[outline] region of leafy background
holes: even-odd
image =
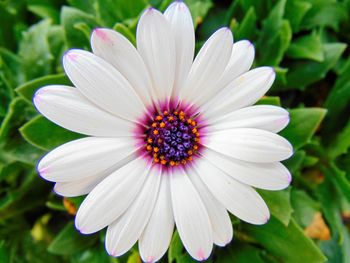
[[[196,27],[197,51],[208,36],[220,26],[229,26],[234,33],[235,40],[250,39],[256,47],[256,60],[254,66],[267,65],[273,66],[277,73],[277,79],[272,89],[259,103],[281,105],[290,110],[291,124],[281,133],[294,144],[295,155],[285,163],[293,174],[293,183],[287,190],[277,192],[259,191],[268,203],[272,214],[270,222],[263,226],[251,226],[232,217],[235,232],[233,242],[225,248],[216,247],[209,262],[259,263],[268,262],[350,262],[350,153],[348,149],[350,145],[350,60],[348,44],[350,39],[350,0],[237,0],[233,1],[187,0]],[[163,11],[171,1],[151,0],[0,0],[0,226],[0,262],[53,262],[91,263],[118,262],[136,263],[140,261],[136,247],[122,258],[116,259],[108,256],[103,248],[104,232],[88,236],[81,235],[74,229],[73,218],[82,198],[61,198],[52,193],[52,185],[39,178],[35,171],[36,161],[47,151],[67,141],[80,137],[53,124],[37,114],[31,103],[33,93],[41,86],[54,83],[70,83],[62,72],[61,59],[63,52],[70,48],[90,49],[89,40],[91,30],[96,27],[110,27],[122,33],[135,43],[135,30],[139,13],[151,4]],[[193,261],[185,252],[179,238],[175,232],[168,254],[161,261],[181,263]]]

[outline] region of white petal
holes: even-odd
[[[188,8],[184,2],[180,1],[176,1],[169,6],[165,11],[164,15],[170,23],[172,29],[174,33],[175,38],[176,60],[176,64],[175,79],[173,93],[174,97],[178,97],[180,91],[184,84],[186,80],[192,64],[194,56],[195,40],[195,35],[193,23],[191,14]]]
[[[41,88],[37,91],[34,97],[34,103],[39,112],[53,122],[69,130],[87,135],[111,137],[122,136],[131,136],[135,124],[117,117],[103,110],[96,105],[92,103],[75,88],[58,85],[52,85]]]
[[[64,182],[57,182],[54,187],[54,191],[58,194],[62,196],[69,197],[74,197],[88,194],[104,179],[112,173],[132,160],[135,157],[132,155],[119,162],[115,165],[108,169],[100,172],[92,176],[74,181]]]
[[[43,157],[39,162],[37,167],[38,171],[43,178],[50,181],[63,182],[73,181],[89,177],[106,170],[113,166],[126,157],[137,150],[134,146],[133,138],[107,138],[89,137],[69,142],[56,148]]]
[[[208,258],[212,250],[213,240],[212,228],[208,214],[204,205],[197,191],[184,171],[179,170],[173,172],[171,175],[171,193],[173,209],[176,226],[183,244],[190,255],[197,260],[204,260]]]
[[[149,71],[153,82],[153,85],[157,98],[162,101],[169,98],[171,94],[174,82],[175,72],[175,48],[174,37],[169,23],[163,15],[158,11],[152,8],[149,8],[144,12],[139,21],[137,28],[137,48]]]
[[[101,57],[115,67],[129,82],[136,91],[146,105],[151,105],[151,97],[152,83],[146,67],[141,57],[134,46],[130,42],[130,41],[121,34],[113,30],[98,28],[93,31],[91,39],[91,43],[93,51],[95,54]]]
[[[232,224],[228,213],[224,206],[215,198],[207,187],[202,181],[197,173],[191,172],[189,176],[192,182],[199,194],[207,210],[211,223],[213,231],[213,239],[214,243],[220,246],[224,246],[229,243],[232,239],[233,233]]]
[[[222,76],[221,77],[218,85],[222,88],[224,87],[232,81],[237,77],[243,73],[249,70],[253,63],[255,52],[254,47],[252,43],[246,40],[242,40],[233,44],[230,60],[229,61]]]
[[[291,181],[291,175],[287,168],[279,162],[267,163],[255,163],[243,161],[238,160],[216,152],[209,149],[206,149],[202,154],[207,161],[218,166],[220,169],[233,178],[243,183],[259,188],[269,190],[280,190],[288,187]]]
[[[75,223],[77,229],[86,234],[97,232],[111,223],[124,213],[138,194],[144,183],[149,172],[149,167],[145,160],[141,157],[127,164],[107,177],[93,189],[80,206],[76,216]]]
[[[140,117],[145,110],[144,105],[130,84],[118,70],[110,64],[101,58],[89,52],[81,50],[70,50],[63,58],[63,66],[72,83],[90,100],[102,108],[116,115],[130,120],[134,120]]]
[[[171,239],[174,227],[174,219],[172,209],[170,193],[169,177],[163,173],[161,183],[158,196],[151,216],[149,221],[144,230],[144,231],[139,240],[139,247],[140,255],[144,262],[155,262],[159,260],[166,252],[169,246]]]
[[[216,131],[229,129],[236,128],[252,128],[261,129],[275,133],[279,132],[286,127],[289,122],[289,115],[288,111],[280,107],[269,105],[256,105],[243,108],[232,112],[222,117],[214,118],[208,121],[210,124],[209,130]]]
[[[206,42],[201,49],[195,59],[189,73],[188,79],[184,88],[180,93],[180,98],[196,105],[200,105],[214,95],[217,91],[214,89],[215,85],[224,71],[229,60],[232,48],[233,38],[230,28],[221,28],[214,33]]]
[[[214,116],[221,116],[238,109],[248,106],[252,105],[260,99],[268,90],[271,86],[275,78],[275,73],[273,69],[269,67],[261,67],[249,71],[243,74],[234,80],[230,83],[214,97],[204,105],[203,104],[202,110],[206,112],[205,114],[207,118],[214,118]]]
[[[235,180],[229,176],[212,164],[202,159],[195,162],[195,168],[203,181],[211,191],[216,198],[233,214],[242,220],[252,224],[263,224],[267,222],[269,218],[269,211],[264,201],[256,191],[252,188]]]
[[[147,177],[147,179],[138,196],[132,204],[122,216],[108,227],[106,237],[106,248],[109,254],[116,257],[125,253],[136,243],[149,220],[157,198],[161,179],[161,171],[158,167],[151,170]]]
[[[87,178],[80,179],[76,181],[66,182],[59,182],[55,184],[54,189],[55,193],[66,197],[74,197],[88,194],[92,189],[106,177],[110,174],[103,172],[105,173],[97,174],[96,176],[92,176]]]
[[[293,153],[292,145],[284,138],[274,133],[258,129],[244,128],[239,128],[235,129],[231,129],[219,131],[208,134],[204,143],[209,148],[237,159],[252,162],[274,162],[288,159]]]

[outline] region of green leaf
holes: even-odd
[[[288,48],[291,40],[292,36],[291,28],[289,23],[287,20],[283,20],[282,24],[275,36],[271,36],[271,40],[265,44],[261,46],[258,47],[260,48],[264,48],[259,52],[261,52],[259,58],[259,65],[265,65],[278,66],[281,61],[282,61],[284,54]],[[263,53],[262,50],[266,50]],[[266,48],[269,46],[268,50]]]
[[[343,127],[347,120],[347,118],[339,118],[340,115],[344,114],[348,107],[350,100],[350,58],[348,58],[345,63],[345,65],[342,70],[328,96],[324,105],[328,109],[328,113],[325,121],[327,124],[324,128],[324,134],[327,134],[327,138],[333,138],[339,127]]]
[[[350,146],[350,118],[347,124],[341,132],[337,134],[333,140],[331,142],[328,148],[328,154],[330,158],[330,159],[334,159],[343,154],[347,153]]]
[[[313,219],[315,214],[320,210],[320,208],[319,204],[315,201],[308,195],[304,192],[306,191],[293,189],[291,193],[291,201],[294,211],[293,216],[298,223],[304,228],[310,225]]]
[[[300,37],[293,41],[293,42],[289,47],[286,54],[290,57],[296,59],[307,59],[314,60],[320,62],[324,61],[324,57],[320,35],[313,31],[312,33],[305,36]]]
[[[306,1],[296,0],[290,0],[288,1],[287,1],[285,18],[286,17],[288,19],[291,25],[293,32],[298,32],[300,28],[301,23],[304,17],[308,11],[312,6],[311,2]]]
[[[35,14],[43,18],[47,18],[52,19],[53,23],[57,23],[59,19],[59,9],[58,11],[59,6],[55,1],[45,0],[27,0],[28,4],[28,10],[29,10]]]
[[[270,105],[281,106],[280,98],[276,96],[266,96],[262,97],[257,103],[256,101],[256,105]]]
[[[242,39],[252,39],[256,30],[257,17],[256,14],[254,7],[250,7],[246,14],[245,15],[242,21],[239,25],[237,30],[235,31],[234,32],[234,37],[236,41]]]
[[[211,9],[213,5],[211,0],[187,0],[186,2],[191,13],[195,28],[200,24],[201,24],[203,20],[207,14],[210,9]]]
[[[346,47],[346,44],[340,43],[328,43],[323,45],[324,58],[323,62],[319,62],[299,61],[291,64],[290,69],[287,74],[287,85],[284,89],[297,89],[304,90],[308,86],[313,83],[325,77],[329,70],[331,70],[336,64]]]
[[[42,207],[45,202],[44,195],[45,197],[47,191],[44,181],[39,178],[37,174],[33,172],[32,167],[19,162],[14,162],[4,167],[0,174],[2,185],[0,200],[0,222],[10,218],[18,218],[22,214],[38,207]]]
[[[340,208],[338,191],[331,179],[332,174],[328,174],[325,179],[323,183],[316,188],[315,193],[321,205],[321,209],[331,229],[332,236],[337,238],[341,240],[343,235],[342,234],[343,224],[341,215],[339,209]]]
[[[44,152],[40,150],[31,145],[24,140],[18,130],[23,124],[33,117],[36,113],[31,105],[28,104],[25,100],[20,98],[17,98],[12,101],[10,105],[9,110],[4,120],[1,125],[0,130],[0,163],[10,163],[16,161],[23,162],[29,164],[34,164],[37,160]]]
[[[344,5],[344,4],[336,1],[322,0],[308,0],[312,5],[312,7],[307,13],[304,17],[303,21],[301,24],[301,29],[312,29],[316,27],[323,26],[330,27],[334,29],[334,30],[338,30],[340,23],[348,18],[348,14]]]
[[[321,169],[324,174],[330,179],[339,190],[342,194],[344,198],[346,198],[349,203],[350,203],[350,181],[347,180],[346,173],[338,168],[334,163],[330,163],[329,166],[322,166]]]
[[[224,253],[220,253],[216,262],[225,263],[263,263],[267,262],[262,258],[262,252],[261,250],[249,245],[244,245],[239,243],[235,243],[237,244],[232,245],[230,250],[229,248],[225,249]]]
[[[168,262],[171,263],[182,255],[183,246],[181,240],[177,231],[175,231],[172,237],[168,253]]]
[[[257,46],[258,56],[258,65],[265,65],[278,66],[283,57],[284,52],[286,51],[289,45],[291,38],[291,29],[290,25],[288,21],[283,19],[284,12],[285,8],[286,0],[280,0],[275,6],[269,14],[267,18],[263,22],[263,27],[260,39]]]
[[[131,255],[128,258],[127,263],[141,263],[141,261],[139,253],[137,251],[133,251]]]
[[[286,129],[281,132],[281,135],[290,141],[293,145],[295,150],[300,148],[310,141],[310,140],[316,131],[324,117],[327,111],[321,108],[301,108],[299,109],[294,109],[290,110],[290,122]]]
[[[135,47],[136,45],[136,39],[132,31],[131,31],[129,27],[128,27],[122,23],[118,23],[114,25],[113,29],[125,36]]]
[[[89,248],[85,248],[85,249],[70,256],[71,263],[116,263],[121,262],[116,258],[114,258],[110,256],[106,253],[105,248],[104,246],[96,246]]]
[[[53,123],[45,118],[41,116],[37,116],[28,122],[20,128],[20,132],[25,139],[30,143],[35,146],[44,150],[50,150],[60,145],[73,140],[78,139],[83,137],[82,135],[69,131]]]
[[[68,0],[66,1],[70,4],[69,5],[77,9],[79,9],[87,13],[95,15],[95,10],[96,0]]]
[[[97,235],[89,236],[81,235],[74,226],[74,222],[71,222],[66,225],[50,244],[48,248],[48,251],[54,254],[61,255],[69,255],[74,254],[87,248],[91,246],[96,243],[97,239]]]
[[[62,9],[61,16],[60,20],[64,29],[67,46],[71,48],[79,48],[90,49],[90,32],[93,28],[98,26],[98,25],[93,15],[88,14],[80,10],[70,7],[63,7]]]
[[[293,156],[290,158],[284,161],[283,162],[284,166],[285,164],[286,166],[291,173],[292,174],[296,173],[300,168],[301,167],[306,156],[306,155],[305,151],[299,150],[295,152],[294,152]]]
[[[29,102],[31,103],[36,90],[44,86],[51,85],[72,85],[68,78],[67,77],[64,73],[60,73],[62,74],[49,75],[34,79],[19,86],[16,90],[17,93]]]
[[[117,22],[121,22],[128,19],[133,18],[138,16],[143,9],[147,6],[148,2],[145,0],[135,0],[131,1],[119,0],[96,0],[96,12],[97,20],[101,22],[104,26],[111,27]]]
[[[318,263],[325,262],[326,258],[312,240],[306,237],[299,225],[292,219],[291,220],[288,226],[284,226],[281,222],[274,217],[272,217],[268,223],[262,226],[254,226],[250,225],[245,227],[247,229],[248,235],[255,239],[260,244],[265,247],[267,251],[280,258],[282,262],[295,263],[305,262],[312,263]]]
[[[288,225],[291,218],[291,215],[293,211],[290,200],[290,188],[287,189],[282,191],[275,191],[259,190],[260,195],[262,196],[268,206],[271,213],[274,216],[285,225],[287,226]]]
[[[23,39],[20,43],[19,52],[19,56],[21,57],[24,68],[28,79],[30,79],[49,74],[52,72],[52,65],[53,57],[50,51],[48,40],[48,34],[51,22],[48,20],[44,20],[30,27],[28,31],[24,33]]]

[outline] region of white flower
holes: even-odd
[[[233,233],[231,222],[227,210],[242,220],[254,224],[265,224],[269,218],[268,207],[253,187],[270,190],[279,190],[287,187],[291,180],[290,172],[279,162],[292,156],[292,147],[288,141],[276,134],[286,126],[289,120],[288,112],[280,107],[264,105],[252,106],[271,86],[276,75],[270,67],[261,67],[248,71],[252,64],[254,55],[253,44],[244,40],[233,44],[233,35],[227,27],[215,32],[200,50],[194,61],[195,36],[190,12],[183,2],[174,2],[163,14],[152,8],[146,10],[140,19],[137,29],[137,50],[123,35],[108,29],[95,29],[91,39],[93,53],[81,50],[70,50],[64,55],[63,64],[66,73],[76,88],[58,85],[47,86],[40,89],[34,97],[35,107],[48,119],[69,130],[91,136],[64,144],[47,154],[38,164],[38,171],[43,178],[56,183],[54,189],[58,194],[71,197],[88,194],[77,213],[75,223],[77,228],[84,234],[93,233],[107,227],[106,248],[110,255],[119,256],[128,251],[137,241],[142,259],[147,262],[157,261],[163,256],[169,245],[175,224],[185,248],[194,259],[203,260],[209,257],[214,243],[222,247],[231,241]]]

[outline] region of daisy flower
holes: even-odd
[[[107,227],[105,246],[109,254],[116,257],[124,254],[137,242],[142,259],[146,262],[156,262],[165,254],[170,242],[175,226],[188,253],[197,260],[207,259],[210,255],[214,244],[224,246],[232,240],[233,232],[228,211],[243,221],[255,224],[265,224],[269,218],[269,209],[254,188],[277,190],[286,188],[291,182],[291,173],[279,162],[292,156],[292,147],[287,140],[276,134],[288,124],[289,116],[287,111],[279,107],[267,105],[252,105],[267,92],[276,77],[271,67],[261,67],[250,70],[254,56],[254,46],[246,40],[233,43],[233,36],[229,28],[220,28],[207,40],[194,60],[195,37],[192,17],[186,5],[179,1],[170,5],[164,14],[152,8],[147,9],[140,18],[137,29],[137,49],[124,36],[110,29],[94,29],[91,39],[92,52],[75,49],[70,50],[63,56],[63,68],[75,87],[52,85],[41,88],[34,96],[34,103],[39,112],[53,122],[65,128],[89,136],[65,144],[55,149],[42,158],[38,164],[38,172],[45,179],[56,183],[54,189],[57,194],[69,197],[87,195],[80,207],[75,218],[75,226],[82,234],[90,234]]]

